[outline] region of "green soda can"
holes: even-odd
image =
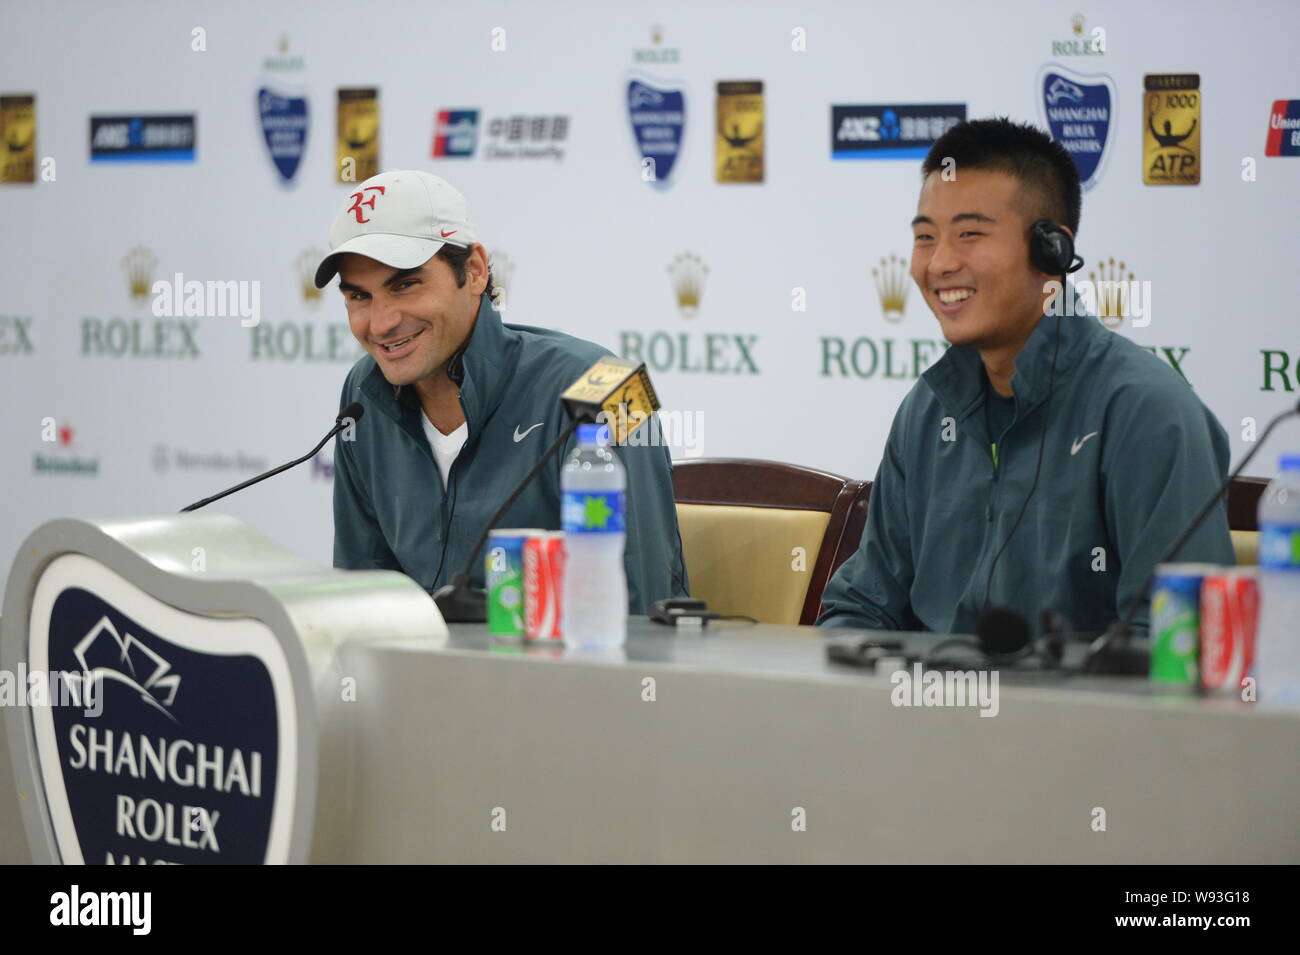
[[[522,638],[525,632],[523,571],[523,546],[528,537],[541,532],[535,529],[497,529],[489,532],[488,547],[485,558],[485,578],[487,597],[487,631],[493,635]]]
[[[1150,607],[1151,658],[1150,675],[1152,682],[1175,685],[1196,686],[1199,681],[1200,612],[1200,591],[1205,578],[1221,571],[1217,566],[1205,564],[1164,564],[1157,566]]]

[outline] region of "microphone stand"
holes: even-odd
[[[359,411],[349,414],[355,410],[349,407],[323,439],[307,454],[267,472],[249,479],[235,486],[184,507],[179,513],[184,513],[196,510],[245,488],[260,482],[307,461],[320,451],[323,446],[340,431],[347,427],[349,422],[354,423],[360,419],[361,415]]]
[[[1259,439],[1225,481],[1210,497],[1184,531],[1166,550],[1155,563],[1140,589],[1131,599],[1124,617],[1096,639],[1090,647],[1084,665],[1084,672],[1134,675],[1147,674],[1149,666],[1149,643],[1137,644],[1132,642],[1130,628],[1138,610],[1145,601],[1160,565],[1172,560],[1202,523],[1260,449],[1276,426],[1287,418],[1300,414],[1300,402],[1295,407],[1279,414],[1266,427]]]

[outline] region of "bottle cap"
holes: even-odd
[[[589,424],[580,424],[577,429],[577,437],[580,444],[606,446],[609,442],[609,429],[607,425]]]

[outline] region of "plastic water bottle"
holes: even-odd
[[[628,603],[624,558],[626,473],[608,445],[608,427],[586,423],[577,428],[578,445],[566,461],[561,474],[562,518],[566,553],[561,610],[561,631],[567,646],[589,648],[617,648],[625,644]]]
[[[1281,473],[1267,487],[1258,507],[1259,543],[1259,613],[1257,627],[1255,663],[1261,702],[1300,704],[1300,455],[1288,454],[1281,457]]]

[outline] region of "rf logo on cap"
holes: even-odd
[[[368,186],[350,196],[355,202],[345,210],[355,214],[357,223],[366,223],[371,220],[364,218],[360,207],[364,205],[373,211],[375,207],[377,196],[371,195],[368,200],[363,197],[366,192],[377,192],[381,195],[385,193],[385,186]]]

